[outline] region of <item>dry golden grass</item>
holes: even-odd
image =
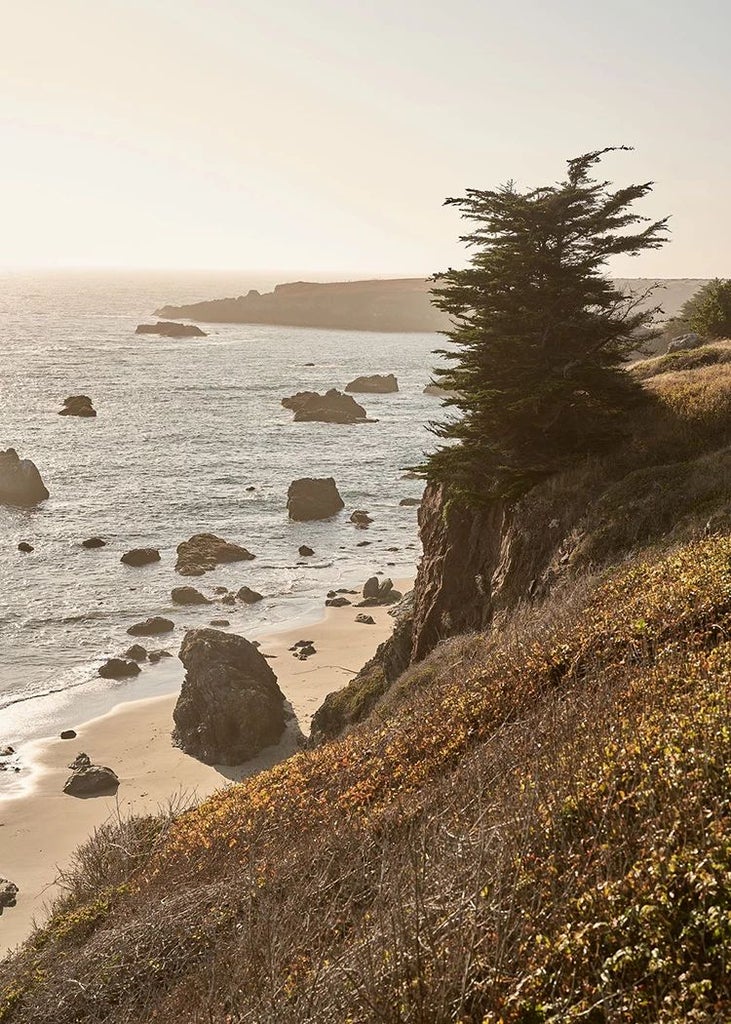
[[[464,638],[442,645],[420,670],[427,674],[389,695],[389,709],[339,742],[302,754],[184,813],[126,874],[116,859],[108,879],[97,873],[95,894],[83,889],[22,952],[0,968],[0,1021],[13,1022],[277,1021],[283,1024],[363,1022],[521,1022],[607,1019],[618,1022],[726,1020],[731,1004],[725,965],[731,946],[725,923],[731,863],[730,831],[731,715],[726,692],[731,678],[731,540],[717,537],[682,548],[658,561],[636,563],[541,609],[523,609],[502,636]]]

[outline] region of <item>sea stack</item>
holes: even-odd
[[[334,478],[304,478],[293,481],[288,490],[288,499],[287,506],[289,518],[296,521],[320,520],[329,518],[345,508],[339,493]]]
[[[44,484],[40,474],[34,463],[27,459],[21,460],[13,447],[0,452],[0,503],[23,506],[32,506],[48,498],[49,493]]]
[[[179,656],[187,670],[174,712],[173,742],[187,753],[208,764],[238,765],[250,759],[266,747],[278,742],[285,728],[284,698],[274,673],[256,647],[243,637],[208,628],[201,628],[188,631],[181,646]]]

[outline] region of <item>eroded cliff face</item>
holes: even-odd
[[[422,660],[443,638],[487,628],[498,613],[545,594],[557,577],[567,571],[572,521],[577,510],[560,506],[550,488],[537,489],[524,501],[511,505],[498,500],[480,509],[467,509],[447,502],[442,486],[431,484],[426,489],[419,516],[420,529],[424,553],[415,586],[411,661]]]

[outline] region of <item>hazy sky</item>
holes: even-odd
[[[728,0],[510,0],[34,0],[0,0],[3,52],[0,62],[0,265],[186,267],[423,274],[462,262],[457,215],[440,204],[467,187],[491,187],[510,178],[529,186],[562,176],[565,158],[609,144],[634,144],[637,152],[608,159],[604,171],[619,182],[653,179],[658,185],[646,213],[672,213],[673,239],[663,252],[617,264],[616,273],[629,276],[731,276],[731,135],[729,131],[731,6]]]

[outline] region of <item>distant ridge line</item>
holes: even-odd
[[[336,282],[315,282],[299,281],[277,284],[271,292],[262,293],[252,288],[246,295],[202,301],[183,305],[165,305],[155,311],[155,315],[168,319],[185,319],[209,323],[236,323],[389,332],[431,332],[445,330],[449,325],[448,318],[432,305],[429,294],[434,282],[423,278],[386,278]],[[633,292],[640,292],[654,285],[660,286],[649,302],[662,306],[667,319],[675,315],[683,305],[708,279],[670,279],[634,278],[615,280],[619,286]]]

